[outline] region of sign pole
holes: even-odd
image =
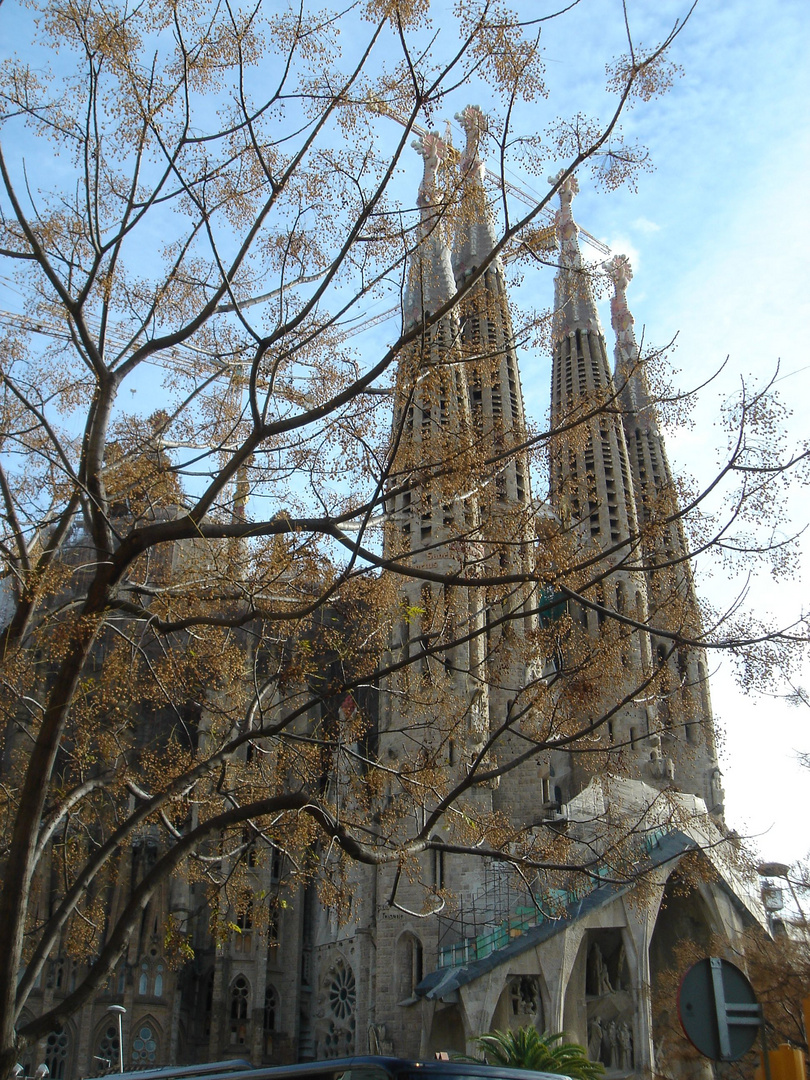
[[[768,1048],[767,1049],[766,1029],[764,1013],[761,1013],[760,1033],[762,1050],[763,1065],[765,1080],[772,1080]]]

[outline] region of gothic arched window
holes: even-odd
[[[327,1030],[324,1037],[324,1056],[328,1058],[348,1056],[353,1052],[355,1029],[356,986],[354,974],[350,966],[340,958],[330,970],[325,981],[330,1013]]]
[[[69,1047],[69,1038],[66,1029],[57,1032],[52,1032],[47,1036],[45,1044],[45,1063],[53,1080],[64,1080]]]
[[[48,968],[48,974],[46,984],[48,988],[62,989],[64,974],[64,959],[58,959],[49,963]]]
[[[397,944],[397,980],[399,998],[403,1000],[413,997],[415,988],[423,978],[423,948],[420,939],[414,934],[406,932],[400,938]]]
[[[233,947],[235,952],[244,954],[250,953],[252,949],[253,932],[253,917],[251,908],[249,907],[243,912],[238,914],[234,923],[233,940]]]
[[[268,945],[268,955],[270,955],[270,950],[274,950],[277,946],[279,942],[279,913],[277,908],[271,906],[268,911],[267,941]]]
[[[271,1057],[273,1053],[273,1037],[277,1029],[279,1005],[278,995],[272,985],[267,985],[265,993],[263,1020],[264,1057]]]
[[[230,1002],[230,1041],[232,1045],[244,1045],[247,1041],[247,1027],[249,994],[250,990],[249,985],[245,977],[240,975],[234,981],[231,987]]]
[[[263,1024],[265,1033],[270,1033],[276,1030],[278,1010],[278,997],[274,988],[272,985],[268,985],[265,992],[264,1018]]]
[[[117,1022],[109,1022],[102,1030],[98,1039],[95,1057],[95,1061],[101,1069],[118,1069],[120,1060],[120,1046]]]
[[[142,1023],[138,1028],[132,1042],[131,1062],[137,1067],[142,1067],[156,1062],[158,1045],[156,1036],[148,1023]]]

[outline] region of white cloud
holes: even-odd
[[[661,231],[661,226],[648,218],[643,216],[638,216],[632,223],[633,228],[647,235]]]

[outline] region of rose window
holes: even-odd
[[[96,1059],[102,1066],[106,1062],[106,1068],[118,1068],[120,1059],[120,1048],[117,1024],[110,1024],[104,1031],[99,1039],[98,1048]]]
[[[329,1002],[332,1013],[339,1021],[345,1021],[353,1015],[356,1001],[356,986],[352,969],[341,963],[332,970],[329,986]]]
[[[154,1062],[156,1058],[157,1046],[156,1040],[151,1029],[144,1025],[139,1030],[132,1043],[132,1062],[136,1065],[141,1066]]]

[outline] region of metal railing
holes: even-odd
[[[582,900],[604,884],[604,879],[612,877],[615,872],[611,867],[605,865],[596,867],[592,877],[584,878],[576,886],[565,889],[551,889],[534,897],[534,905],[516,905],[513,913],[495,926],[474,936],[466,937],[456,943],[439,946],[437,967],[441,968],[461,966],[479,960],[504,947],[513,939],[546,922],[556,922],[563,918]],[[641,847],[648,855],[671,830],[671,826],[663,825],[643,834]]]

